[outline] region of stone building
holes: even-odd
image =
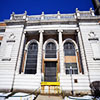
[[[64,92],[65,93],[70,93],[73,91],[75,94],[80,93],[86,94],[90,93],[90,88],[89,86],[91,82],[100,80],[100,16],[96,16],[93,11],[90,7],[90,11],[79,11],[77,8],[75,13],[71,14],[60,14],[59,10],[57,14],[44,14],[44,12],[43,11],[41,15],[27,15],[27,11],[23,14],[18,14],[12,13],[10,19],[0,23],[0,92],[28,92],[30,93],[35,92],[39,92],[42,94],[48,93],[51,94],[56,94]]]

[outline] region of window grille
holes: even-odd
[[[46,45],[45,54],[45,58],[56,58],[56,47],[55,43],[50,42]]]
[[[25,74],[36,74],[37,62],[38,46],[38,44],[36,43],[31,43],[28,48],[27,58],[26,61]]]
[[[67,56],[76,56],[75,53],[75,48],[73,43],[69,42],[65,42],[64,47],[64,55]],[[65,70],[66,74],[71,74],[70,71],[70,67],[72,67],[72,74],[78,74],[78,70],[77,63],[76,61],[74,62],[69,62],[65,63]]]
[[[65,66],[66,74],[70,74],[70,65],[72,68],[72,74],[78,74],[78,72],[77,63],[65,63]]]
[[[45,62],[45,81],[50,82],[56,82],[56,62]]]
[[[75,51],[74,44],[70,42],[66,42],[64,45],[64,55],[67,56],[75,56]]]

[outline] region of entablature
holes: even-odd
[[[50,31],[63,30],[67,32],[74,32],[80,29],[76,26],[78,25],[43,25],[41,26],[27,26],[24,30],[24,32],[33,33],[31,32],[42,30],[46,31]]]

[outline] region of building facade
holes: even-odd
[[[47,93],[52,94],[65,92],[63,93],[71,93],[73,90],[75,94],[80,93],[85,94],[89,94],[90,92],[90,88],[89,86],[91,82],[100,80],[100,16],[96,16],[93,11],[90,7],[90,11],[79,11],[77,8],[75,13],[71,14],[61,14],[58,10],[58,14],[46,15],[42,12],[42,14],[40,15],[30,15],[32,16],[27,15],[27,11],[23,14],[16,14],[12,13],[10,19],[0,23],[0,91],[3,92],[30,92],[28,93],[34,92]]]

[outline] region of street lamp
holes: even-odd
[[[70,66],[70,72],[71,80],[72,92],[71,90],[72,94],[73,95],[74,95],[73,84],[72,73],[72,66]]]

